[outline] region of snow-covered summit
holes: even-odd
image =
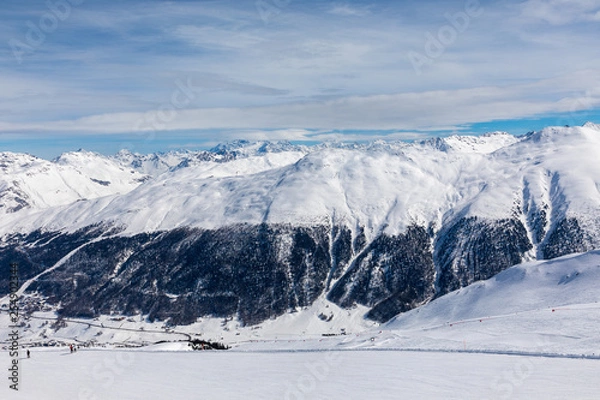
[[[0,213],[10,213],[25,209],[44,209],[51,207],[69,204],[82,200],[127,193],[136,187],[147,177],[132,169],[128,169],[106,157],[92,152],[79,151],[64,154],[53,161],[49,161],[25,154],[5,153],[0,154]]]
[[[58,288],[42,279],[30,288],[60,298],[64,312],[75,316],[117,312],[146,312],[150,319],[172,319],[172,324],[187,323],[208,315],[238,317],[242,324],[255,324],[313,304],[320,295],[346,310],[358,305],[368,307],[367,318],[381,322],[439,296],[498,273],[524,260],[547,259],[600,248],[600,135],[592,126],[551,128],[516,139],[501,133],[475,140],[456,138],[426,143],[386,143],[314,146],[308,151],[276,151],[215,160],[194,158],[136,185],[132,190],[45,208],[31,206],[2,216],[0,230],[5,255],[18,246],[28,246],[28,257],[18,261],[41,273],[39,265],[52,265],[46,278],[70,282]],[[96,156],[82,153],[63,158],[67,165],[45,162],[50,170],[73,171],[81,158],[97,163]],[[84,282],[70,280],[81,273],[94,278]],[[65,181],[87,178],[79,171],[75,177],[65,173]],[[492,142],[507,142],[492,152]],[[131,168],[115,162],[118,167],[131,173]],[[96,186],[112,187],[92,181]]]
[[[506,132],[497,132],[488,133],[481,136],[460,136],[454,135],[443,139],[448,146],[455,151],[479,153],[480,154],[486,154],[491,153],[497,150],[511,145],[518,142],[520,139]]]
[[[283,161],[288,154],[291,160],[296,161],[299,156],[306,154],[311,151],[309,147],[292,144],[286,141],[276,142],[263,141],[255,142],[244,140],[236,140],[236,141],[220,144],[209,150],[177,150],[147,154],[133,153],[127,150],[122,150],[111,158],[126,166],[155,177],[163,173],[178,169],[199,166],[203,169],[211,169],[217,164],[233,162],[243,159],[250,159],[261,164],[260,158]],[[236,170],[240,173],[240,169],[236,166]],[[280,166],[280,161],[274,163]],[[229,168],[223,165],[224,170]],[[267,164],[273,166],[272,162]]]
[[[600,131],[600,124],[597,124],[590,121],[589,121],[583,124],[584,129],[585,128],[589,128],[593,129],[597,131]]]
[[[254,156],[268,153],[291,152],[308,152],[309,150],[307,146],[297,145],[293,144],[288,141],[261,141],[253,142],[246,140],[236,140],[234,141],[220,144],[212,148],[210,152],[221,155],[231,154],[237,157],[242,156]]]
[[[149,154],[145,154],[133,153],[128,150],[121,150],[116,155],[111,158],[125,167],[134,169],[138,172],[152,176],[156,176],[166,172],[176,167],[190,158],[193,157],[194,153],[190,151],[185,150],[165,152],[160,152]]]
[[[377,142],[365,145],[305,147],[285,144],[239,142],[215,148],[212,152],[174,152],[142,156],[122,151],[115,159],[82,152],[66,154],[53,163],[25,156],[29,163],[38,163],[50,171],[73,171],[87,185],[66,185],[79,188],[76,196],[53,201],[41,201],[58,190],[39,185],[40,204],[57,205],[84,198],[91,200],[23,218],[7,224],[5,229],[28,229],[51,222],[55,226],[74,228],[83,224],[110,221],[136,232],[171,229],[182,226],[210,228],[240,223],[276,223],[313,224],[317,222],[342,223],[351,227],[364,226],[368,236],[381,231],[402,232],[410,224],[441,226],[450,219],[474,216],[492,219],[513,218],[516,212],[528,227],[534,214],[543,212],[546,216],[536,229],[546,232],[566,216],[580,216],[590,232],[600,225],[600,163],[596,160],[600,150],[600,136],[597,126],[587,125],[583,127],[553,127],[519,138],[499,131],[479,137],[455,136],[436,140],[438,145]],[[223,154],[240,154],[224,161],[201,156],[205,154]],[[45,184],[63,185],[64,179],[45,176]],[[137,165],[139,171],[149,172],[155,177],[141,184],[144,175],[132,170]],[[88,187],[100,187],[103,191],[84,190]],[[117,195],[109,199],[99,199],[103,195]],[[31,174],[30,179],[37,179],[38,173]]]

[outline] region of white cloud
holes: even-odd
[[[465,89],[430,91],[368,96],[353,96],[325,101],[295,103],[256,107],[218,108],[156,110],[145,113],[117,113],[96,115],[78,119],[34,124],[0,124],[0,132],[26,131],[65,131],[107,133],[221,129],[295,129],[287,132],[304,132],[303,129],[326,130],[397,130],[408,131],[441,130],[451,126],[465,125],[477,121],[484,121],[531,117],[539,114],[573,112],[600,106],[600,71],[580,71],[576,77],[566,76],[506,87],[488,86]],[[595,82],[597,86],[590,86],[589,82]]]
[[[314,130],[374,130],[431,131],[496,119],[512,119],[597,106],[600,64],[594,46],[598,32],[592,24],[581,23],[600,19],[600,0],[531,0],[523,2],[482,2],[484,13],[469,20],[468,27],[417,75],[406,55],[411,51],[425,52],[428,33],[436,36],[442,27],[452,26],[446,16],[464,12],[465,2],[373,2],[369,7],[352,2],[328,3],[324,9],[297,1],[282,9],[265,25],[253,2],[132,2],[80,7],[34,54],[21,69],[7,54],[1,55],[0,132],[83,132],[114,133],[135,131],[141,120],[149,131],[160,107],[168,107],[178,80],[193,79],[195,99],[158,126],[162,130],[230,129],[257,132],[281,137],[314,135]],[[0,17],[2,31],[23,33],[24,23]]]
[[[553,25],[563,25],[581,21],[592,21],[597,20],[600,7],[600,1],[596,0],[529,0],[521,4],[522,13],[522,17],[531,20],[541,20]]]
[[[224,29],[212,26],[203,26],[183,25],[176,28],[175,32],[176,36],[197,46],[217,48],[220,49],[244,49],[255,46],[265,40],[259,36],[255,36],[243,30],[238,26],[239,29]]]
[[[366,16],[369,12],[368,8],[359,8],[351,6],[347,4],[336,4],[330,9],[329,9],[328,13],[339,16],[346,17],[354,16],[355,17],[359,17]]]

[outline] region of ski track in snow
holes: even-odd
[[[251,349],[247,350],[233,349],[227,351],[231,353],[263,353],[267,354],[276,353],[317,353],[340,352],[397,352],[420,353],[448,353],[471,354],[479,354],[500,355],[520,357],[560,358],[563,359],[579,359],[600,360],[600,355],[577,354],[561,353],[537,352],[515,351],[507,350],[503,351],[499,350],[471,349],[415,348],[389,347],[373,347],[365,348],[358,347],[354,348],[298,349],[278,349],[266,350],[268,349],[255,350]],[[139,352],[145,350],[135,350]],[[146,351],[153,352],[151,349]]]

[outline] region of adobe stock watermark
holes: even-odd
[[[516,358],[514,365],[505,370],[490,382],[490,387],[492,394],[492,399],[509,399],[514,398],[515,391],[519,390],[529,378],[533,376],[539,366],[547,362],[548,358],[544,357],[521,356]],[[538,338],[536,341],[536,346],[532,349],[542,352],[551,344],[547,338]],[[484,400],[488,400],[486,397]]]
[[[19,269],[17,263],[11,263],[10,266],[9,293],[9,316],[10,320],[8,340],[9,344],[8,349],[11,360],[10,367],[8,370],[9,374],[8,378],[9,382],[9,388],[18,392],[19,380],[19,338],[20,340],[18,325],[19,315],[18,300],[19,278]]]
[[[540,358],[520,357],[519,358],[512,368],[505,370],[502,374],[498,376],[490,383],[490,387],[495,395],[494,399],[508,399],[513,398],[514,392],[522,386],[528,378],[532,376],[537,366],[541,362]]]
[[[304,365],[306,372],[298,377],[294,382],[288,384],[284,396],[284,400],[298,400],[313,399],[320,383],[325,382],[334,371],[334,368],[341,363],[342,355],[342,351],[329,351],[324,353],[324,357],[314,362],[306,362]]]
[[[484,10],[479,1],[480,0],[467,0],[464,7],[464,11],[459,11],[453,14],[445,12],[444,16],[448,23],[440,27],[436,33],[426,32],[425,36],[426,40],[423,47],[423,52],[409,51],[407,56],[413,67],[417,75],[421,75],[424,67],[432,65],[434,61],[440,57],[445,53],[446,49],[455,43],[461,33],[465,32],[471,24],[471,20],[482,15]]]
[[[154,140],[158,131],[166,129],[168,123],[173,121],[176,117],[180,110],[187,108],[196,98],[198,93],[202,88],[193,86],[191,77],[188,76],[185,82],[181,79],[176,79],[174,83],[175,87],[168,101],[160,105],[155,109],[147,112],[134,123],[133,130],[139,138],[143,136],[146,142]],[[125,148],[133,149],[133,144],[124,143]]]
[[[104,397],[98,395],[97,389],[101,389],[104,391],[110,391],[118,377],[125,374],[127,368],[131,368],[135,360],[135,352],[127,351],[112,352],[111,350],[102,361],[92,367],[90,371],[92,377],[98,387],[94,388],[89,385],[79,387],[78,400],[98,400]]]
[[[281,14],[286,7],[290,4],[292,0],[256,0],[255,5],[260,17],[266,26],[270,20],[277,16]]]
[[[56,31],[61,23],[68,19],[71,15],[73,7],[83,4],[85,0],[47,0],[45,3],[47,11],[42,14],[36,23],[30,20],[25,23],[27,30],[23,40],[12,38],[8,40],[8,44],[12,51],[12,53],[18,63],[21,64],[24,57],[32,54],[44,44],[48,35]]]

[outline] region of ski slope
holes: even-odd
[[[408,398],[431,399],[597,399],[597,377],[600,372],[600,362],[593,360],[523,357],[496,355],[375,351],[278,353],[128,351],[97,351],[81,350],[71,355],[66,349],[59,351],[33,351],[32,358],[21,360],[21,383],[18,393],[11,393],[6,382],[0,390],[1,399],[41,400],[84,399],[138,399],[142,400],[183,399],[229,400],[332,399],[399,399]]]
[[[380,347],[427,350],[499,352],[509,353],[599,357],[600,351],[600,250],[566,256],[552,260],[526,263],[512,267],[485,281],[478,282],[437,299],[428,304],[398,316],[386,324],[376,336],[376,341],[370,343],[362,337],[347,342],[359,347]]]

